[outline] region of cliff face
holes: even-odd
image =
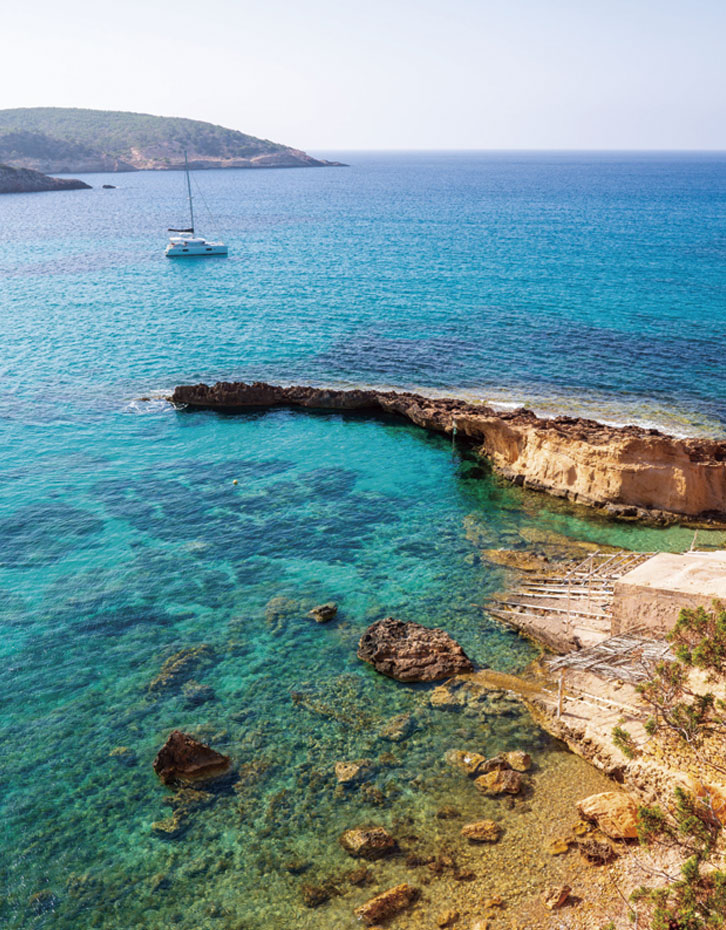
[[[49,177],[39,172],[27,169],[17,169],[0,163],[0,194],[11,193],[21,193],[62,190],[77,189],[90,189],[90,185],[75,179],[61,179]]]
[[[236,410],[283,405],[318,409],[381,412],[401,415],[424,428],[450,435],[455,425],[458,435],[467,437],[498,473],[517,484],[601,508],[614,515],[664,521],[676,519],[726,524],[726,442],[697,439],[681,439],[633,426],[614,428],[586,419],[566,417],[543,419],[524,409],[504,413],[453,399],[434,399],[415,394],[356,390],[342,391],[304,387],[283,388],[263,383],[254,384],[219,382],[214,385],[178,386],[171,402],[193,408]]]

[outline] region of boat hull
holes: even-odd
[[[187,245],[175,244],[167,247],[165,251],[166,257],[197,257],[220,256],[227,256],[228,249],[226,245],[216,244],[206,244],[202,245],[190,244]]]

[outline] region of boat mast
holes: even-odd
[[[187,150],[185,149],[184,153],[185,157],[185,168],[189,202],[190,214],[191,221],[190,225],[192,234],[194,233],[194,222],[193,205],[188,164]]]

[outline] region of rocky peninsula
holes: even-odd
[[[411,393],[370,390],[338,390],[305,386],[282,387],[265,383],[221,382],[176,387],[170,400],[176,405],[190,408],[232,411],[280,406],[401,416],[421,427],[468,441],[492,466],[497,473],[516,484],[599,509],[611,516],[667,523],[676,521],[726,525],[726,441],[672,437],[659,431],[635,426],[613,427],[588,419],[564,416],[546,419],[524,408],[506,412],[452,398],[433,398]]]
[[[91,186],[82,181],[75,179],[61,179],[48,176],[40,172],[25,168],[14,168],[8,165],[0,164],[0,194],[37,192],[63,190],[90,189]]]

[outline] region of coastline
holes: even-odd
[[[583,418],[564,416],[545,419],[524,408],[504,412],[453,398],[431,398],[419,394],[358,390],[336,390],[303,386],[284,387],[263,383],[219,382],[211,386],[205,384],[177,386],[169,400],[178,407],[236,412],[251,408],[286,406],[310,409],[401,415],[420,427],[470,442],[480,456],[488,460],[495,472],[513,483],[600,510],[611,517],[664,524],[679,522],[695,526],[726,526],[726,440],[680,439],[655,430],[634,426],[614,427]]]

